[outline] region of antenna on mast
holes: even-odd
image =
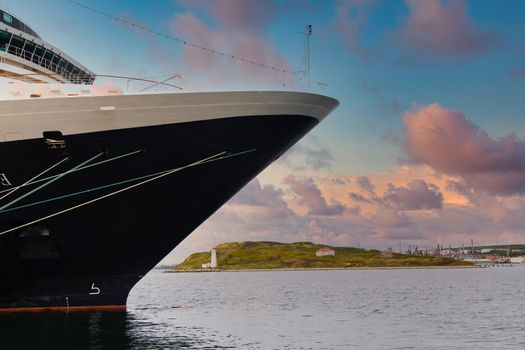
[[[306,57],[307,73],[306,71],[307,77],[307,86],[309,90],[310,88],[310,38],[313,33],[312,26],[312,25],[308,24],[306,28]]]

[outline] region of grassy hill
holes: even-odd
[[[315,252],[320,248],[330,246],[314,244],[309,242],[286,243],[268,242],[234,242],[221,244],[216,247],[219,269],[226,270],[259,269],[308,268],[345,268],[368,267],[409,267],[432,266],[462,266],[471,264],[449,258],[431,257],[394,253],[392,257],[382,257],[380,251],[346,247],[330,247],[336,252],[335,256],[316,257]],[[193,254],[175,268],[175,271],[200,269],[202,265],[210,261],[210,252],[200,252]]]

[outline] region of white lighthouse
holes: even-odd
[[[218,264],[217,263],[217,256],[216,249],[212,249],[211,252],[211,259],[210,268],[217,268]]]

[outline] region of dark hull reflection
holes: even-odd
[[[175,349],[183,348],[214,349],[225,348],[217,345],[212,341],[200,338],[188,337],[188,332],[183,329],[174,329],[167,338],[165,334],[156,334],[160,326],[153,322],[136,319],[132,313],[124,311],[92,311],[88,312],[73,312],[67,313],[53,312],[0,314],[0,349],[4,350],[59,349]]]

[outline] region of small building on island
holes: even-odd
[[[394,252],[392,248],[388,248],[387,250],[381,251],[381,257],[386,258],[393,258],[394,254]]]
[[[317,257],[328,256],[335,256],[335,252],[333,249],[326,247],[322,247],[324,248],[321,248],[316,251],[316,255]]]

